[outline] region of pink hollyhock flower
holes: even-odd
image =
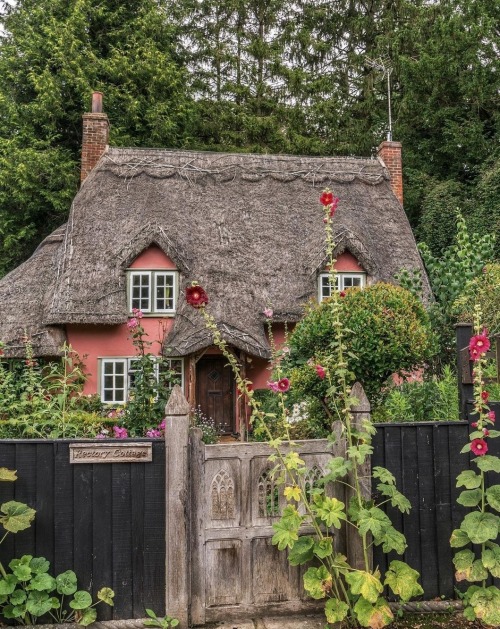
[[[489,430],[485,428],[482,429],[482,430],[485,437],[489,435]]]
[[[320,197],[320,203],[325,206],[329,206],[333,201],[333,193],[330,191],[324,191]]]
[[[273,316],[273,310],[270,308],[265,308],[263,311],[264,316],[267,318],[272,318]]]
[[[128,328],[132,329],[138,326],[139,324],[138,320],[134,317],[132,317],[128,322],[127,324]]]
[[[472,422],[471,425],[472,426],[470,427],[477,428],[478,424],[478,422]]]
[[[488,414],[488,419],[494,423],[496,419],[495,411],[490,411]]]
[[[138,319],[140,319],[144,317],[142,310],[135,308],[133,308],[132,311],[133,315]]]
[[[122,428],[118,426],[113,426],[113,429],[114,437],[118,439],[124,439],[128,437],[128,433],[126,428]]]
[[[330,218],[333,218],[334,215],[338,206],[338,204],[340,200],[338,197],[333,197],[330,208],[329,213]]]
[[[201,308],[208,304],[208,296],[204,289],[200,286],[196,285],[194,286],[188,286],[186,289],[186,299],[187,303],[195,308]]]
[[[290,383],[288,378],[281,378],[277,383],[277,385],[278,391],[282,392],[286,392],[288,391],[290,387]]]
[[[471,442],[470,447],[471,450],[475,455],[480,456],[484,455],[487,453],[488,449],[487,443],[482,439],[475,439]]]
[[[326,371],[324,367],[318,364],[318,365],[315,366],[316,372],[318,376],[320,379],[324,379],[326,375]]]
[[[482,391],[481,393],[481,397],[484,402],[487,402],[489,398],[489,393],[486,391]]]
[[[279,392],[278,383],[279,382],[272,382],[268,381],[267,384],[268,388],[275,392]]]
[[[479,360],[480,356],[486,353],[490,348],[490,342],[487,335],[487,330],[484,328],[482,333],[474,336],[470,339],[469,346],[470,355],[471,359],[475,361]]]

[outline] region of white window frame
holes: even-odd
[[[170,315],[175,313],[177,305],[178,283],[178,272],[174,270],[150,270],[131,269],[127,273],[128,307],[130,314],[134,308],[133,285],[133,278],[139,276],[147,276],[149,284],[148,306],[139,308],[144,314],[149,315],[161,314],[162,315]],[[166,276],[171,277],[173,286],[172,304],[172,308],[160,309],[156,309],[156,295],[158,284],[158,278]]]
[[[103,404],[115,406],[124,404],[128,401],[130,392],[132,388],[131,379],[132,368],[133,362],[137,360],[137,356],[132,357],[103,357],[99,358],[99,364],[100,376],[99,380],[100,384],[99,396]],[[118,363],[123,364],[124,368],[124,385],[123,389],[124,393],[124,397],[123,401],[116,401],[115,388],[111,389],[106,389],[113,391],[113,400],[104,400],[105,386],[104,388],[105,377],[110,375],[115,376],[115,369],[113,369],[113,374],[105,374],[105,365],[111,362],[114,366]],[[164,357],[164,364],[171,361],[180,361],[181,369],[180,373],[181,379],[181,388],[184,388],[184,361],[183,357]],[[158,381],[159,375],[159,364],[156,360],[155,356],[151,357],[155,360],[155,376]]]
[[[125,404],[127,400],[128,390],[128,382],[127,363],[126,359],[108,358],[100,360],[100,396],[102,404],[117,405]],[[115,386],[116,382],[113,382],[113,388],[105,387],[105,378],[111,376],[115,379],[116,375],[123,375],[124,386],[121,388]],[[105,367],[106,364],[113,364],[113,374],[107,374]],[[116,374],[116,364],[122,364],[124,368],[123,370],[123,374]],[[104,400],[105,391],[112,391],[112,399]],[[116,391],[123,391],[123,400],[116,399]]]
[[[364,288],[366,285],[366,272],[337,272],[335,273],[337,285],[336,289],[339,291],[343,291],[353,286],[345,286],[345,280],[360,280],[359,288]],[[331,287],[328,295],[324,293],[324,279],[328,280],[330,274],[326,273],[322,273],[319,275],[318,288],[318,301],[321,302],[331,296]],[[327,280],[327,286],[330,284]]]

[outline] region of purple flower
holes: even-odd
[[[118,426],[113,426],[113,429],[114,437],[118,439],[124,439],[128,437],[128,433],[126,428],[122,428]]]

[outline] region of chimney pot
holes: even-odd
[[[102,92],[94,91],[92,95],[92,110],[91,108],[92,113],[102,113],[103,111],[103,96]]]

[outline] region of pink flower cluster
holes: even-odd
[[[134,308],[132,310],[133,315],[129,320],[127,323],[128,328],[132,329],[137,327],[139,324],[139,320],[144,316],[143,312],[140,309]]]
[[[118,439],[123,439],[128,438],[128,432],[126,428],[115,425],[113,428],[114,437]]]
[[[163,438],[165,434],[165,420],[164,418],[160,424],[159,423],[156,429],[152,428],[148,429],[146,433],[146,436],[150,438]]]
[[[320,379],[324,379],[326,376],[326,369],[322,366],[318,364],[314,366],[317,374]]]
[[[482,333],[474,336],[470,339],[469,345],[470,359],[473,361],[478,361],[490,348],[490,342],[488,338],[488,331],[485,329],[483,329]]]
[[[320,202],[325,208],[329,207],[329,218],[332,219],[336,211],[338,204],[340,200],[338,197],[334,197],[333,193],[329,190],[325,190],[320,197]],[[325,217],[324,222],[326,222],[329,220]]]
[[[273,317],[273,310],[270,308],[265,308],[263,311],[264,316],[269,319]]]
[[[280,380],[273,382],[268,382],[267,384],[268,388],[275,392],[280,393],[284,393],[288,391],[290,387],[290,383],[288,378],[281,378]]]

